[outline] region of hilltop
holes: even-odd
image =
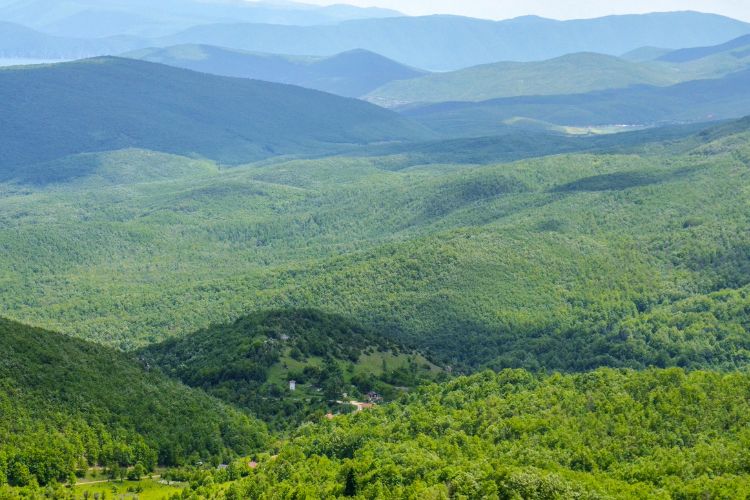
[[[404,81],[391,82],[366,96],[372,102],[390,107],[415,103],[430,103],[450,101],[480,101],[504,97],[536,95],[575,94],[596,90],[623,88],[638,84],[665,85],[677,83],[681,79],[667,68],[654,64],[645,64],[626,61],[616,57],[593,53],[581,53],[567,55],[547,61],[523,63],[505,62],[473,67],[453,72],[433,74]]]
[[[140,148],[175,154],[208,158],[226,163],[242,163],[276,155],[326,152],[346,145],[405,140],[429,136],[423,128],[407,119],[367,103],[292,86],[211,75],[136,60],[117,58],[100,58],[53,65],[0,69],[0,97],[7,103],[0,118],[0,130],[4,138],[0,159],[0,169],[53,160],[75,154],[129,148]]]
[[[328,57],[287,56],[272,54],[263,54],[203,45],[182,45],[164,48],[150,48],[128,53],[124,56],[218,75],[261,80],[296,85],[349,97],[360,97],[392,81],[412,78],[423,75],[423,71],[411,68],[371,52],[363,50],[355,50]]]
[[[436,378],[441,371],[417,353],[396,344],[342,316],[311,310],[260,311],[229,324],[211,327],[181,338],[150,346],[140,352],[139,356],[190,386],[199,387],[235,406],[249,410],[258,417],[278,427],[291,429],[314,414],[330,410],[337,412],[349,410],[334,402],[343,398],[342,394],[365,401],[369,392],[376,392],[387,400],[391,400],[405,390]],[[288,387],[291,380],[297,381],[294,392]]]

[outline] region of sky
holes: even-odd
[[[305,3],[323,5],[335,3],[344,3],[361,6],[376,6],[394,9],[410,15],[423,15],[441,13],[493,19],[504,19],[532,14],[555,19],[568,19],[598,17],[605,15],[665,11],[688,10],[717,13],[743,20],[750,21],[750,0],[342,0],[338,1],[326,0],[301,0]]]

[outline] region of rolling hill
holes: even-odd
[[[728,52],[739,58],[744,57],[744,53],[750,46],[750,35],[746,35],[719,45],[704,47],[687,48],[676,50],[660,56],[658,60],[667,62],[678,63],[685,63]]]
[[[418,354],[397,345],[341,316],[313,310],[279,310],[256,312],[229,325],[213,326],[182,338],[150,346],[137,354],[151,365],[161,367],[166,374],[194,387],[199,387],[230,404],[250,411],[259,418],[279,428],[290,429],[308,419],[311,414],[347,410],[334,402],[345,392],[361,401],[366,400],[366,394],[373,390],[387,400],[392,400],[406,389],[434,379],[442,372]],[[296,380],[296,391],[289,391],[289,380]]]
[[[0,167],[6,175],[14,168],[75,154],[129,148],[139,148],[184,155],[205,157],[227,163],[241,163],[279,154],[318,153],[347,145],[413,139],[429,135],[421,126],[371,104],[292,86],[208,75],[151,63],[121,58],[102,58],[56,65],[0,69],[0,96],[6,104],[0,119],[0,131],[4,137],[0,155]]]
[[[75,59],[109,53],[118,54],[142,46],[146,43],[134,37],[124,36],[116,36],[105,38],[89,39],[55,36],[40,32],[18,24],[7,22],[0,22],[0,57],[7,59],[37,59],[46,60]]]
[[[205,44],[262,52],[327,56],[355,49],[366,49],[414,67],[439,71],[452,70],[501,61],[532,61],[549,59],[576,52],[595,52],[616,55],[647,45],[676,49],[684,47],[715,44],[750,33],[749,24],[719,16],[688,12],[619,16],[577,21],[557,21],[535,17],[525,17],[498,22],[451,16],[407,17],[348,21],[334,25],[316,26],[287,26],[239,23],[198,26],[177,34],[158,39],[154,45]]]
[[[680,82],[680,75],[666,67],[651,63],[644,64],[626,61],[617,57],[591,53],[580,53],[540,62],[519,63],[507,62],[478,66],[452,72],[432,74],[408,80],[392,82],[370,93],[366,98],[371,102],[388,107],[395,107],[418,103],[434,103],[450,101],[482,101],[496,98],[535,95],[575,94],[598,90],[621,88],[639,84],[661,85],[665,86]]]
[[[356,50],[329,57],[311,57],[262,54],[202,45],[185,45],[173,47],[145,49],[123,54],[127,57],[218,75],[254,79],[300,86],[349,97],[360,97],[394,80],[400,80],[422,76],[425,72],[408,67],[368,51]]]
[[[144,36],[166,35],[195,25],[230,21],[243,22],[300,25],[329,24],[351,19],[387,17],[394,17],[402,14],[391,10],[375,8],[360,8],[348,5],[315,6],[303,3],[285,2],[251,2],[208,0],[161,0],[157,2],[141,0],[15,0],[2,7],[0,20],[14,22],[56,35],[89,38],[94,38],[124,34]]]
[[[520,118],[536,120],[558,125],[583,126],[610,125],[616,124],[645,125],[664,123],[678,123],[737,118],[750,113],[750,94],[746,91],[750,83],[750,70],[743,70],[721,78],[690,81],[666,87],[638,86],[579,94],[554,96],[530,96],[490,100],[477,103],[467,102],[443,103],[404,109],[404,114],[448,136],[489,136],[506,127],[509,122]]]
[[[221,459],[257,449],[265,444],[267,437],[264,425],[211,397],[168,379],[132,357],[113,350],[58,334],[0,319],[0,411],[0,455],[3,459],[0,478],[15,486],[24,486],[35,481],[41,484],[67,481],[77,471],[95,465],[114,467],[142,464],[149,471],[157,464],[176,465],[197,457]]]
[[[117,184],[99,182],[100,172],[74,183],[41,186],[2,183],[0,240],[6,265],[0,269],[0,299],[9,317],[125,349],[134,349],[218,325],[228,325],[254,311],[315,309],[419,350],[444,365],[467,369],[475,367],[585,370],[604,365],[629,367],[672,366],[723,368],[750,364],[750,346],[740,332],[747,321],[738,313],[745,305],[749,280],[746,205],[748,141],[747,120],[702,133],[687,129],[685,138],[664,133],[662,142],[648,142],[659,130],[610,136],[606,149],[495,165],[492,151],[468,164],[450,157],[461,152],[449,143],[443,157],[435,144],[422,161],[402,151],[375,157],[336,157],[263,163],[230,169],[205,169],[172,157],[174,178],[139,179]],[[683,319],[670,324],[670,313]]]

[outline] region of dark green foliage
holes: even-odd
[[[306,57],[256,53],[203,45],[183,45],[174,47],[145,49],[124,54],[128,57],[218,75],[254,79],[300,86],[349,97],[360,97],[391,81],[413,78],[425,74],[425,72],[408,67],[369,51],[355,50],[328,57]]]
[[[330,402],[341,399],[344,392],[365,394],[374,389],[386,395],[395,393],[393,386],[412,387],[432,378],[429,370],[417,365],[417,359],[424,359],[412,354],[409,364],[398,358],[398,347],[373,331],[365,329],[342,317],[313,310],[260,311],[240,319],[230,325],[210,327],[183,338],[154,345],[140,352],[139,356],[153,366],[160,366],[165,373],[195,387],[199,387],[228,402],[251,411],[260,418],[280,428],[290,428],[319,410],[338,407]],[[393,369],[369,366],[372,362],[365,355],[381,356],[385,364],[399,362]],[[296,380],[299,390],[291,393],[287,386],[290,380]]]
[[[363,102],[290,86],[208,75],[130,59],[101,58],[65,64],[0,70],[0,98],[5,104],[0,120],[3,146],[0,150],[0,174],[4,178],[15,175],[22,177],[26,165],[75,154],[135,147],[188,156],[202,156],[229,163],[240,163],[276,155],[335,150],[345,144],[357,144],[427,137],[421,127],[388,111]]]
[[[116,467],[141,464],[141,470],[151,470],[157,464],[179,464],[199,458],[247,453],[264,445],[266,438],[264,426],[214,399],[172,381],[142,365],[130,356],[89,343],[0,319],[0,485],[4,476],[11,485],[22,486],[34,483],[65,482],[77,470],[93,465]]]

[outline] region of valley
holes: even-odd
[[[569,499],[732,499],[750,496],[750,378],[750,23],[714,12],[650,12],[564,20],[532,15],[500,20],[449,15],[410,15],[381,7],[228,1],[0,0],[0,72],[0,499],[286,499],[298,498]]]

